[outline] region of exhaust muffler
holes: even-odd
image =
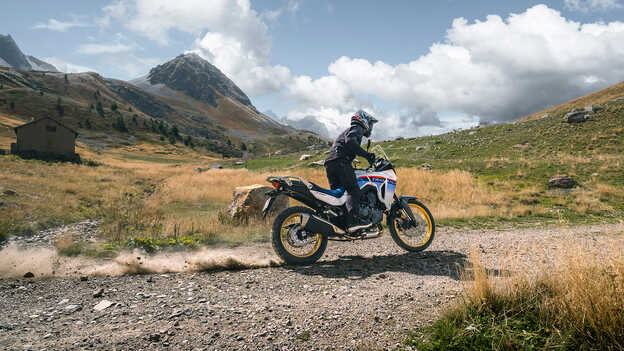
[[[305,230],[312,233],[320,233],[328,235],[342,235],[346,233],[341,229],[335,225],[323,219],[316,216],[304,213],[302,214],[301,227]]]

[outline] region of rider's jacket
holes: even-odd
[[[338,136],[335,140],[325,161],[325,163],[336,160],[342,160],[346,161],[350,164],[356,156],[366,157],[368,153],[360,146],[364,132],[363,128],[357,124],[351,124],[351,126]]]

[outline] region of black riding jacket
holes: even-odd
[[[369,154],[360,146],[364,132],[363,127],[358,124],[353,124],[336,138],[325,161],[325,163],[336,160],[342,160],[346,161],[350,164],[356,156],[366,157]]]

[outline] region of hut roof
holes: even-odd
[[[73,129],[69,127],[68,127],[57,120],[52,118],[48,116],[45,117],[38,119],[36,119],[32,121],[16,127],[14,129],[15,133],[20,128],[37,123],[43,120],[50,120],[54,122],[60,126],[74,133],[76,137],[80,134]]]

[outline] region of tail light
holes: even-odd
[[[271,182],[271,183],[276,190],[278,190],[280,185],[280,182],[278,181],[275,181]]]

